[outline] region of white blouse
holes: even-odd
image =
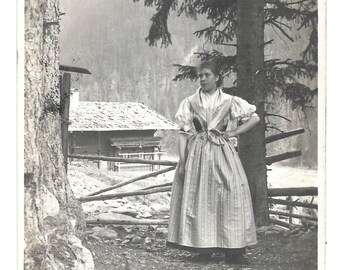
[[[239,97],[235,96],[227,95],[232,99],[230,104],[229,111],[229,121],[240,121],[244,122],[246,121],[256,114],[256,106],[248,103],[247,101]],[[180,104],[175,117],[175,122],[179,125],[180,129],[186,132],[193,128],[193,121],[194,113],[190,107],[190,103],[188,98],[185,98]],[[222,95],[225,95],[220,88],[211,95],[202,91],[199,92],[201,99],[201,103],[200,105],[205,113],[206,118],[208,123],[211,116]]]

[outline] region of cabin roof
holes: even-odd
[[[70,107],[70,122],[69,131],[105,131],[128,130],[174,130],[178,129],[177,125],[163,116],[142,103],[132,102],[91,102],[79,101],[78,107]]]

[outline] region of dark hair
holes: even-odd
[[[221,87],[223,84],[223,78],[219,70],[218,66],[215,61],[209,60],[211,61],[203,61],[199,64],[197,68],[197,72],[205,68],[210,69],[213,73],[214,75],[219,77],[218,81],[216,82],[216,86],[219,87]]]

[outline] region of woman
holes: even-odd
[[[201,63],[198,69],[201,86],[195,94],[183,100],[180,105],[176,115],[176,121],[180,127],[179,138],[179,162],[176,169],[173,183],[167,244],[169,246],[199,253],[199,259],[208,259],[213,252],[226,253],[226,259],[241,263],[246,246],[257,244],[255,225],[250,192],[246,176],[237,153],[229,139],[249,130],[259,123],[259,117],[255,112],[256,108],[240,98],[223,93],[219,88],[222,83],[222,78],[218,73],[213,62],[206,61]],[[228,124],[240,120],[244,123],[233,130],[226,131]]]

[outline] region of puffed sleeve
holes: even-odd
[[[175,121],[178,126],[179,124],[180,129],[179,133],[184,133],[188,134],[190,129],[192,129],[193,117],[193,113],[190,109],[190,104],[188,99],[186,98],[181,102],[179,107],[175,116]]]
[[[256,112],[256,106],[248,103],[247,101],[239,97],[235,96],[234,96],[230,106],[230,113],[231,119],[244,122],[254,115],[256,115],[255,110]]]

